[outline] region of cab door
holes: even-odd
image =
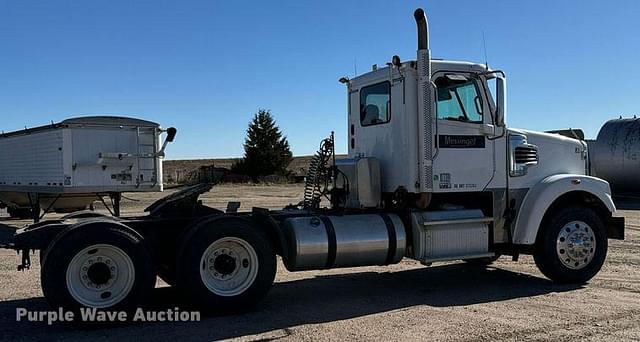
[[[349,102],[349,157],[353,158],[368,157],[374,157],[380,162],[382,192],[393,192],[401,187],[411,191],[415,191],[418,171],[415,161],[417,160],[417,150],[414,138],[417,133],[416,120],[415,115],[407,115],[407,112],[416,113],[416,104],[406,98],[405,89],[416,89],[415,80],[411,76],[405,77],[411,71],[394,67],[391,71],[387,68],[379,70],[366,77],[351,84]]]
[[[481,82],[471,74],[456,72],[436,72],[432,78],[436,86],[436,124],[435,151],[433,161],[433,182],[434,192],[468,192],[484,190],[494,177],[495,169],[493,137],[495,133],[490,107],[486,100]]]

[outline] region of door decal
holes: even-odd
[[[485,136],[461,135],[439,135],[439,148],[485,148]]]

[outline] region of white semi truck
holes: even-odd
[[[559,135],[507,128],[506,123],[506,74],[479,64],[431,59],[427,21],[421,8],[414,13],[418,29],[417,59],[403,62],[396,56],[387,66],[350,79],[342,78],[348,94],[348,158],[335,161],[332,138],[326,139],[311,163],[305,185],[304,202],[277,211],[255,208],[250,212],[220,211],[203,205],[197,197],[211,188],[207,185],[196,185],[151,204],[145,216],[119,218],[72,215],[56,221],[45,221],[16,231],[6,227],[0,245],[22,252],[22,268],[29,266],[29,250],[40,250],[42,290],[50,305],[74,311],[86,306],[103,310],[128,310],[142,305],[154,286],[157,275],[178,288],[186,302],[204,311],[237,311],[250,307],[266,295],[275,278],[278,254],[289,271],[394,264],[407,257],[428,264],[449,259],[488,264],[501,255],[531,254],[543,274],[557,283],[583,283],[597,274],[605,260],[609,238],[624,239],[624,219],[612,215],[616,212],[607,181],[589,176],[587,144]],[[495,82],[495,99],[488,84]]]

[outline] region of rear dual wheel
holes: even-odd
[[[207,313],[241,312],[253,306],[267,294],[275,278],[276,268],[275,252],[267,235],[247,221],[237,218],[219,220],[197,227],[195,233],[185,240],[178,258],[177,286],[191,305]]]
[[[140,236],[126,227],[110,223],[95,222],[88,225],[75,227],[55,239],[44,253],[41,272],[42,289],[47,300],[54,309],[60,307],[77,313],[82,308],[92,308],[111,311],[132,311],[144,304],[155,285],[155,274],[152,259]]]

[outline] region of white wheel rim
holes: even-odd
[[[97,244],[85,248],[75,255],[69,264],[66,273],[66,282],[69,293],[76,301],[85,306],[95,308],[103,308],[110,307],[122,301],[129,293],[133,287],[135,276],[135,270],[131,258],[121,249],[115,246],[106,244]]]
[[[203,283],[209,290],[217,295],[228,297],[239,295],[248,289],[256,279],[258,271],[258,258],[254,249],[249,243],[242,239],[233,237],[226,237],[217,240],[210,245],[203,254],[200,261],[200,275]]]
[[[586,267],[592,260],[595,254],[596,248],[596,244],[595,235],[592,228],[584,222],[580,221],[573,221],[566,224],[560,231],[557,238],[556,248],[558,256],[563,265],[571,269],[577,270]]]

